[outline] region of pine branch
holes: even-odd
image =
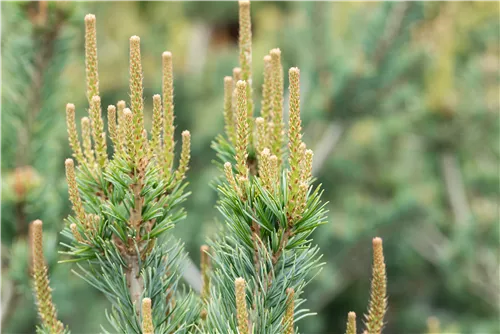
[[[42,222],[39,220],[35,220],[30,227],[32,235],[31,236],[33,255],[33,274],[34,288],[37,301],[39,315],[42,321],[43,326],[48,329],[50,333],[57,334],[66,332],[62,323],[57,318],[57,313],[54,305],[52,301],[51,289],[49,285],[48,272],[45,262],[43,250]]]
[[[244,279],[240,277],[235,280],[236,309],[237,320],[238,324],[238,332],[241,334],[250,334],[249,327],[249,322],[247,306],[246,299],[246,283]]]
[[[172,55],[169,51],[162,54],[162,83],[163,105],[163,135],[164,139],[163,143],[164,165],[164,172],[167,177],[171,173],[174,157],[174,148],[175,144],[174,139],[174,115],[173,92],[173,78]]]
[[[99,96],[99,86],[98,67],[96,33],[96,19],[94,15],[90,14],[85,16],[85,58],[86,70],[87,98],[90,105],[94,96]]]
[[[284,92],[283,83],[283,69],[281,63],[281,51],[277,49],[270,50],[272,73],[272,120],[269,125],[272,132],[271,137],[272,143],[270,148],[273,154],[277,156],[278,160],[278,168],[281,169],[282,161],[282,151],[284,130],[283,119],[283,90]]]
[[[365,324],[366,330],[369,334],[381,334],[384,324],[384,318],[387,308],[387,297],[386,286],[387,282],[385,265],[383,252],[382,239],[378,238],[373,238],[373,262],[371,292],[368,310],[368,314],[365,316],[366,320]]]
[[[201,267],[202,285],[201,298],[204,300],[208,300],[210,292],[210,262],[209,253],[210,249],[207,245],[203,245],[200,250],[201,252]]]
[[[235,130],[232,95],[233,93],[233,78],[230,76],[225,76],[224,79],[224,118],[226,135],[228,139],[231,143],[235,144]]]
[[[219,199],[218,208],[225,220],[225,227],[220,236],[210,243],[212,258],[211,292],[207,308],[207,315],[202,327],[204,333],[225,332],[244,333],[294,333],[294,315],[304,311],[299,308],[303,301],[300,296],[310,276],[317,272],[320,267],[318,249],[312,246],[308,238],[314,229],[324,222],[326,211],[320,199],[321,191],[310,186],[313,158],[313,154],[302,141],[300,113],[300,71],[296,68],[290,69],[290,118],[288,142],[285,141],[283,118],[283,70],[281,64],[281,50],[273,49],[265,59],[267,81],[263,88],[268,94],[263,104],[262,115],[254,121],[248,122],[245,81],[237,81],[235,90],[237,102],[235,126],[236,138],[234,147],[221,135],[213,145],[224,169],[225,179],[218,185]],[[242,281],[253,293],[244,298],[241,291]],[[288,146],[289,158],[287,167],[283,162],[284,144]],[[237,68],[233,73],[233,80],[239,79],[240,72]],[[225,107],[226,121],[231,120]],[[233,284],[236,280],[238,284],[234,292]],[[248,140],[250,134],[254,134],[253,140]],[[234,314],[238,314],[237,319],[232,318]],[[246,64],[240,64],[243,70]],[[268,314],[276,314],[271,318]],[[245,299],[249,301],[248,308]]]
[[[349,312],[348,315],[348,319],[346,329],[346,334],[356,334],[356,314],[353,312]]]
[[[284,334],[293,334],[294,332],[294,303],[295,293],[293,288],[288,288],[286,291],[287,294],[286,309],[285,315],[283,319],[284,330]]]
[[[168,241],[166,232],[186,216],[180,205],[187,197],[184,181],[190,160],[190,131],[184,131],[179,164],[176,170],[172,170],[173,148],[173,119],[172,72],[169,53],[164,53],[164,109],[162,115],[160,94],[153,97],[153,110],[154,118],[151,140],[144,127],[143,85],[140,40],[137,36],[130,37],[130,110],[122,100],[116,106],[108,106],[108,131],[115,149],[113,156],[108,157],[98,87],[96,31],[96,19],[90,13],[86,18],[86,46],[87,92],[90,104],[89,117],[82,120],[83,153],[84,158],[76,169],[73,160],[67,159],[66,164],[69,193],[75,214],[67,219],[67,227],[62,233],[72,241],[66,253],[72,256],[71,262],[85,261],[89,268],[80,267],[78,275],[105,294],[112,304],[111,312],[107,314],[110,323],[117,332],[187,332],[199,317],[199,308],[192,293],[182,293],[179,283],[182,273],[181,263],[185,261],[182,246]],[[70,110],[69,125],[70,142],[76,149],[75,139],[74,112]]]
[[[239,49],[240,51],[239,56],[241,72],[242,76],[241,80],[245,81],[246,85],[247,116],[250,123],[253,121],[253,115],[252,82],[252,35],[250,11],[250,0],[239,0]]]
[[[142,301],[142,332],[145,334],[154,334],[154,327],[152,319],[151,303],[151,299],[149,298],[144,298]]]

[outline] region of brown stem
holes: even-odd
[[[144,289],[144,283],[142,278],[140,274],[140,270],[138,261],[137,256],[130,256],[126,258],[128,266],[126,273],[127,284],[132,302],[137,308],[136,310],[136,314],[139,315],[140,307],[138,306],[140,302],[140,298],[142,293]]]
[[[273,270],[274,268],[278,262],[288,242],[289,238],[293,235],[292,228],[288,227],[285,231],[280,243],[278,250],[272,256],[272,260]],[[268,275],[267,288],[270,288],[272,281],[273,275],[271,274],[275,271],[271,271]]]
[[[142,210],[144,199],[140,194],[142,190],[144,176],[143,167],[138,172],[138,180],[130,186],[134,196],[134,207],[130,209],[130,217],[129,222],[130,226],[136,230],[135,242],[131,237],[128,241],[127,254],[122,254],[126,260],[127,264],[126,276],[127,284],[132,302],[137,308],[136,312],[138,316],[140,311],[139,303],[141,302],[140,298],[144,289],[144,283],[140,274],[139,259],[138,257],[143,255],[148,249],[149,241],[141,241],[141,235],[140,231],[142,220]],[[137,241],[139,249],[139,254],[134,253],[136,252],[134,245]]]
[[[255,275],[258,276],[260,269],[259,247],[260,233],[260,226],[254,218],[253,218],[251,227],[252,239],[254,251],[253,262],[254,260]],[[253,177],[257,176],[258,172],[258,159],[247,159],[247,166],[249,167],[249,171],[252,176]],[[253,308],[255,309],[256,305],[254,303]],[[254,216],[256,216],[255,209],[254,211]]]
[[[260,263],[258,247],[258,240],[260,237],[260,225],[254,220],[251,227],[253,246],[254,244],[254,258],[253,256],[255,270],[257,276],[260,269]]]
[[[140,229],[142,218],[142,208],[144,199],[140,195],[142,188],[142,181],[139,181],[131,186],[134,196],[134,206],[131,210],[130,217],[130,224],[136,231],[136,239],[139,239],[140,235]]]
[[[283,251],[287,244],[289,239],[292,235],[292,233],[291,228],[287,228],[284,233],[283,238],[282,238],[278,249],[276,253],[273,254],[272,258],[272,262],[273,266],[276,265],[279,260],[281,256]]]

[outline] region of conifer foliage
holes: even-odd
[[[184,292],[179,281],[184,254],[182,246],[168,237],[168,231],[185,216],[181,205],[187,196],[185,178],[190,158],[190,132],[183,131],[179,165],[174,169],[174,119],[172,53],[163,52],[162,95],[153,96],[152,127],[149,135],[145,127],[140,39],[136,36],[130,37],[130,102],[121,101],[107,108],[107,133],[104,128],[99,87],[95,16],[85,16],[85,43],[87,90],[89,115],[81,120],[82,139],[78,134],[74,105],[68,104],[66,108],[69,143],[75,160],[67,159],[65,163],[70,200],[74,214],[68,217],[63,233],[71,242],[65,245],[70,259],[65,261],[78,263],[78,275],[106,295],[112,306],[107,316],[114,332],[127,333],[279,333],[292,334],[298,332],[296,322],[312,313],[303,308],[302,290],[321,268],[321,255],[310,239],[311,233],[326,221],[325,203],[321,201],[322,187],[313,185],[312,170],[313,153],[302,140],[300,88],[300,69],[293,67],[288,70],[289,92],[289,118],[287,128],[284,121],[284,75],[280,49],[273,49],[264,57],[265,71],[260,117],[254,118],[250,2],[241,0],[239,4],[240,34],[240,68],[233,69],[233,77],[224,77],[224,115],[226,122],[226,136],[219,136],[214,145],[225,177],[218,180],[219,201],[217,206],[225,223],[218,236],[202,247],[202,298]],[[42,252],[41,221],[32,224],[34,233],[35,289],[44,330],[60,334],[64,329],[52,304]],[[387,303],[385,269],[381,239],[375,237],[372,288],[366,327],[369,334],[381,333]],[[349,313],[348,333],[355,333],[355,314]]]
[[[115,106],[108,106],[108,133],[113,145],[113,154],[108,156],[107,137],[104,127],[99,89],[96,35],[96,18],[89,14],[85,18],[85,41],[87,92],[89,107],[89,116],[82,119],[82,146],[76,129],[75,106],[69,103],[66,108],[69,140],[77,166],[72,158],[65,161],[69,195],[74,214],[67,219],[68,226],[62,233],[71,240],[65,253],[71,255],[70,262],[79,262],[79,275],[107,296],[113,306],[107,317],[116,332],[130,333],[153,332],[152,327],[161,332],[185,332],[198,312],[192,294],[181,295],[179,288],[179,267],[184,257],[182,247],[179,243],[169,239],[166,232],[185,216],[181,204],[188,194],[184,191],[186,184],[184,180],[190,157],[190,132],[185,130],[182,134],[182,148],[177,169],[173,169],[173,148],[172,55],[166,51],[163,55],[163,98],[165,102],[163,110],[160,95],[153,96],[153,126],[151,139],[144,126],[143,85],[140,43],[140,38],[136,36],[130,37],[130,103],[121,101]]]
[[[213,270],[211,282],[211,298],[208,302],[208,314],[204,329],[205,333],[296,333],[296,321],[310,314],[302,305],[301,293],[311,277],[321,269],[319,249],[312,245],[309,236],[317,227],[326,222],[325,204],[321,200],[321,186],[313,186],[311,176],[313,153],[302,140],[300,89],[300,69],[291,67],[288,72],[289,90],[289,116],[288,129],[285,134],[284,114],[284,72],[281,62],[281,50],[273,49],[264,57],[265,69],[260,116],[254,119],[253,112],[251,69],[247,63],[251,63],[252,51],[251,46],[250,5],[248,1],[240,1],[240,67],[232,71],[239,76],[224,77],[224,109],[226,137],[219,136],[214,145],[223,166],[225,177],[218,186],[220,198],[218,208],[225,220],[224,232],[211,245]],[[378,296],[379,290],[374,290],[373,294]],[[229,303],[228,296],[235,296]]]

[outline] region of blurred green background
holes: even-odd
[[[385,333],[426,333],[428,317],[438,317],[443,333],[499,333],[499,200],[499,101],[500,3],[494,2],[257,2],[252,3],[254,89],[259,96],[263,77],[263,56],[272,48],[281,47],[284,67],[301,67],[302,116],[307,146],[315,151],[314,174],[325,187],[324,199],[329,202],[329,222],[313,235],[324,254],[325,268],[306,290],[307,307],[319,315],[298,322],[302,333],[343,333],[347,311],[356,311],[359,319],[366,309],[369,293],[371,253],[370,238],[380,235],[384,240],[388,274],[389,308]],[[237,2],[1,2],[2,97],[1,101],[2,161],[2,214],[1,218],[2,276],[1,321],[3,333],[33,333],[37,321],[29,279],[28,223],[37,218],[44,220],[46,253],[56,305],[62,321],[75,333],[99,333],[107,301],[73,273],[69,264],[57,265],[61,228],[69,210],[63,162],[71,153],[66,139],[65,104],[72,101],[77,107],[77,120],[86,114],[83,18],[86,13],[96,13],[100,80],[103,106],[128,98],[128,38],[133,35],[141,36],[147,124],[151,124],[152,96],[161,90],[161,53],[167,49],[174,54],[176,137],[185,128],[192,132],[192,164],[188,176],[192,193],[187,202],[188,218],[172,232],[184,241],[194,263],[199,261],[198,247],[216,232],[220,219],[214,207],[217,196],[208,183],[219,173],[211,161],[216,157],[209,144],[223,129],[223,78],[237,65],[238,7]]]

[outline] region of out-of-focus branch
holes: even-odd
[[[471,216],[470,208],[467,200],[464,183],[456,157],[456,155],[450,152],[443,152],[440,157],[441,167],[447,191],[450,204],[454,215],[457,228],[465,227],[467,224]]]
[[[409,240],[411,245],[421,256],[434,265],[438,266],[440,261],[446,256],[446,252],[450,247],[450,243],[447,237],[439,231],[439,230],[435,225],[431,224],[421,223],[412,228],[411,233],[412,237]]]
[[[488,262],[483,261],[483,257],[479,255],[476,265],[470,268],[465,272],[465,276],[469,279],[471,288],[470,291],[487,303],[493,308],[500,310],[500,284],[498,279],[499,275],[499,271],[498,264],[495,259],[494,261]]]
[[[1,315],[1,327],[4,328],[14,309],[14,302],[16,299],[16,287],[13,281],[5,278],[5,284],[2,288],[1,311],[0,309]]]
[[[488,261],[487,256],[477,255],[474,265],[463,269],[460,273],[467,279],[471,288],[470,292],[477,296],[492,307],[500,309],[500,285],[498,282],[498,267],[496,260]],[[409,240],[410,244],[419,255],[437,267],[450,256],[451,242],[435,225],[422,223],[414,227],[411,231],[412,236]]]
[[[186,261],[185,265],[184,270],[182,273],[184,279],[191,287],[194,290],[198,293],[201,293],[202,283],[202,275],[200,271],[196,265],[193,262],[190,257],[186,257]]]
[[[322,136],[315,146],[314,150],[314,156],[312,174],[316,176],[323,167],[327,160],[327,159],[335,148],[339,141],[344,130],[344,127],[340,124],[336,122],[331,122],[328,127],[324,132]]]
[[[200,22],[193,25],[191,36],[189,40],[188,48],[187,59],[185,63],[185,69],[186,73],[200,73],[202,68],[204,68],[207,56],[210,39],[212,32],[212,27],[205,23]]]
[[[410,8],[411,4],[410,2],[400,2],[394,6],[387,21],[383,35],[378,44],[373,59],[375,65],[376,67],[379,63],[385,56],[391,45],[400,32],[401,30],[403,21],[408,9]]]
[[[1,281],[2,285],[1,286],[1,298],[0,311],[1,315],[0,332],[3,333],[2,328],[6,328],[10,318],[15,311],[18,303],[20,299],[20,295],[18,287],[16,281],[12,280],[9,276],[9,270],[10,262],[12,259],[11,253],[8,246],[1,244],[2,252],[1,265],[3,273]]]

